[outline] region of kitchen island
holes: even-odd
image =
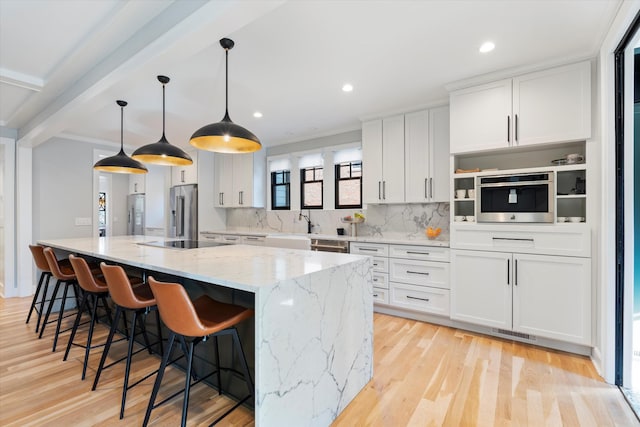
[[[151,274],[155,272],[205,283],[213,290],[221,287],[253,294],[254,322],[254,378],[256,389],[255,405],[255,426],[328,426],[373,376],[373,341],[372,267],[370,258],[365,256],[239,245],[228,245],[186,250],[162,248],[146,245],[159,238],[136,236],[116,237],[41,240],[37,243],[63,251],[92,257],[141,269]]]

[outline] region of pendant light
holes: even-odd
[[[170,144],[165,135],[165,86],[171,79],[165,76],[156,76],[162,85],[163,97],[163,120],[162,135],[159,141],[139,148],[132,153],[132,158],[142,162],[168,166],[183,166],[193,164],[193,161],[189,155],[177,146]]]
[[[115,102],[121,107],[121,148],[118,154],[100,160],[93,165],[94,170],[115,173],[144,174],[148,172],[147,168],[142,164],[126,155],[123,149],[123,111],[128,102],[119,100]]]
[[[245,153],[257,151],[261,149],[261,144],[258,138],[250,131],[232,122],[229,116],[228,109],[228,51],[234,47],[234,42],[230,39],[224,38],[220,40],[220,44],[225,51],[225,62],[226,66],[225,89],[226,98],[225,109],[225,114],[223,118],[220,122],[207,125],[197,130],[192,136],[189,143],[199,149],[223,153]]]

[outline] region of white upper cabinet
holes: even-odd
[[[405,185],[406,203],[444,202],[449,200],[449,109],[447,106],[411,113],[405,115]]]
[[[394,203],[401,203],[405,201],[404,184],[404,114],[379,120],[375,120],[363,123],[362,134],[363,160],[363,202],[375,204]]]
[[[583,140],[590,138],[591,134],[591,78],[589,61],[552,69],[513,78],[513,113],[515,120],[514,137],[517,145],[525,145],[552,142]]]
[[[138,194],[145,193],[145,186],[146,178],[145,180],[147,174],[129,174],[129,194]]]
[[[172,166],[172,176],[171,180],[172,186],[190,184],[196,184],[198,181],[198,172],[197,151],[189,151],[188,153],[193,160],[193,164],[186,166]]]
[[[264,167],[261,162],[263,158],[250,153],[240,154],[226,154],[216,153],[215,166],[214,205],[217,207],[233,208],[238,207],[264,207]]]
[[[511,91],[511,79],[510,79],[465,89],[451,93],[450,98],[450,133],[451,137],[450,148],[451,153],[457,153],[477,151],[506,147],[510,145],[511,111],[512,98]]]
[[[535,144],[564,142],[585,140],[591,137],[591,64],[587,61],[533,73],[491,83],[455,91],[450,94],[451,124],[451,153],[463,153]]]

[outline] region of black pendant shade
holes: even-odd
[[[165,135],[165,85],[170,81],[169,77],[163,76],[157,76],[158,80],[162,83],[163,95],[163,122],[162,135],[159,141],[155,143],[149,144],[139,148],[132,153],[132,158],[143,162],[161,165],[172,166],[181,166],[193,164],[193,160],[188,154],[178,147],[170,144]]]
[[[127,156],[124,151],[123,146],[123,111],[128,102],[119,100],[115,102],[121,107],[121,147],[118,154],[100,160],[93,165],[94,170],[115,173],[142,174],[148,172],[147,168],[141,163]]]
[[[258,138],[251,132],[243,127],[232,122],[229,116],[228,109],[228,51],[233,48],[234,42],[227,38],[222,38],[220,43],[225,52],[226,75],[225,84],[226,101],[225,106],[225,114],[223,118],[220,122],[207,125],[197,130],[192,136],[189,143],[199,149],[216,152],[225,153],[246,153],[260,150],[262,146]]]

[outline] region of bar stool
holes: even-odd
[[[184,391],[184,395],[181,424],[184,427],[186,423],[190,387],[217,373],[218,377],[218,393],[222,394],[220,378],[220,369],[227,369],[219,366],[219,357],[216,357],[217,370],[191,383],[194,348],[197,344],[203,342],[210,336],[214,337],[216,348],[216,355],[218,355],[218,336],[231,335],[242,370],[249,394],[239,401],[210,425],[214,425],[247,400],[254,397],[254,388],[246,359],[235,325],[253,316],[254,310],[235,305],[218,302],[205,295],[201,296],[192,302],[183,286],[177,283],[167,283],[159,282],[150,276],[148,280],[156,300],[161,319],[170,332],[169,340],[154,385],[143,423],[143,427],[149,423],[151,411]],[[155,400],[167,365],[176,336],[181,340],[187,361],[185,388],[175,393],[156,405]],[[185,341],[188,341],[188,349],[184,348]]]
[[[47,295],[49,282],[52,275],[46,258],[43,251],[45,247],[38,245],[29,245],[36,267],[41,271],[41,273],[36,290],[34,294],[26,321],[27,325],[34,310],[38,314],[35,332],[38,333],[40,325],[45,302],[48,302]],[[72,268],[67,258],[59,261],[60,266],[69,269]],[[43,283],[44,287],[42,294],[40,294]]]
[[[69,260],[75,273],[76,278],[79,285],[83,291],[82,301],[78,309],[63,359],[63,362],[67,360],[72,345],[82,346],[85,350],[85,353],[81,380],[85,380],[87,366],[90,350],[103,345],[92,346],[92,340],[95,323],[98,321],[97,311],[100,300],[110,322],[112,319],[111,312],[106,300],[106,298],[109,294],[107,284],[100,278],[95,276],[92,272],[86,260],[80,257],[69,255]],[[74,340],[84,309],[90,310],[89,330],[86,344],[76,344]]]
[[[146,349],[152,354],[150,341],[147,335],[145,324],[142,316],[146,316],[153,309],[156,313],[158,340],[162,354],[162,338],[160,318],[155,299],[148,284],[143,284],[133,287],[129,278],[122,267],[116,265],[108,266],[104,262],[100,264],[111,297],[116,307],[115,317],[111,327],[93,384],[92,390],[96,389],[102,370],[108,368],[121,361],[126,359],[126,365],[121,402],[120,419],[123,419],[128,390],[156,373],[157,369],[129,386],[129,380],[131,361],[132,356]],[[132,312],[133,314],[131,322],[127,356],[105,366],[104,365],[114,337],[121,315],[123,316],[126,324],[125,312]],[[138,322],[139,330],[142,334],[146,345],[133,353],[133,346],[136,333],[136,322]]]
[[[61,283],[65,285],[61,302],[60,310],[57,319],[57,324],[53,343],[52,352],[55,352],[60,331],[61,323],[62,319],[70,316],[76,313],[64,315],[66,301],[69,287],[73,288],[77,306],[79,309],[79,287],[78,289],[75,273],[70,266],[66,266],[58,261],[52,248],[46,247],[43,251],[52,275],[57,281],[52,295],[48,305],[44,320],[38,338],[42,338],[46,326],[49,322],[49,318]]]

